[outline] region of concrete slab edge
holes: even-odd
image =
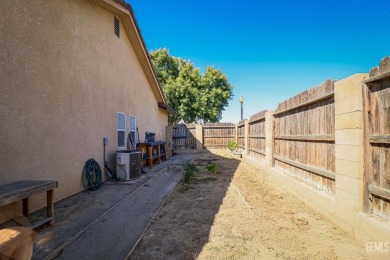
[[[135,250],[138,245],[142,239],[147,230],[151,224],[152,222],[160,211],[163,208],[167,201],[168,200],[178,184],[180,182],[181,178],[176,182],[176,183],[163,202],[155,213],[150,220],[148,224],[145,228],[140,236],[130,251],[125,258],[125,260],[128,260]]]
[[[165,170],[165,167],[164,167],[152,177],[123,198],[118,202],[101,215],[69,239],[64,243],[58,247],[47,256],[43,259],[46,260],[51,260],[59,256],[64,249],[71,244],[78,238],[91,226],[118,206],[119,204],[132,195],[161,173],[161,172]]]

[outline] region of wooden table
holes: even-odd
[[[45,192],[47,193],[47,217],[36,221],[32,221],[31,226],[33,229],[48,222],[52,226],[54,223],[54,188],[58,188],[58,182],[50,180],[22,180],[24,181],[19,181],[0,185],[0,206],[2,206],[15,202],[22,200],[23,208],[23,215],[28,217],[30,213],[29,203],[29,199],[31,196],[39,194]]]
[[[143,156],[143,160],[147,161],[149,165],[149,168],[152,169],[153,167],[153,161],[157,159],[157,163],[161,163],[161,159],[162,157],[165,161],[167,158],[166,154],[167,150],[167,142],[165,141],[159,141],[155,142],[150,142],[138,143],[137,146],[141,151],[141,153]],[[153,153],[153,150],[156,150],[156,153]],[[147,156],[145,157],[144,155],[146,152]]]

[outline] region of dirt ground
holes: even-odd
[[[187,187],[179,184],[166,203],[156,216],[142,238],[130,259],[275,259],[357,259],[376,258],[378,255],[368,255],[363,247],[350,236],[339,229],[329,220],[317,213],[292,195],[275,186],[267,180],[266,175],[244,161],[232,159],[228,152],[219,151],[215,154],[196,154],[192,160],[199,170],[195,181]],[[214,162],[219,166],[216,174],[211,174],[205,169],[205,165]]]

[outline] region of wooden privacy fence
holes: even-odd
[[[204,148],[209,149],[221,149],[226,148],[228,143],[234,141],[235,141],[235,124],[231,123],[205,123],[203,126],[203,142]]]
[[[172,133],[173,149],[180,150],[192,150],[196,149],[196,142],[195,133],[196,125],[194,124],[179,124],[172,127]]]
[[[263,159],[264,161],[266,154],[266,147],[265,124],[265,115],[267,111],[265,110],[263,111],[258,113],[251,116],[248,123],[249,127],[249,155],[259,159]]]
[[[364,211],[390,219],[390,56],[381,61],[380,66],[370,70],[369,79],[367,74],[356,74],[340,81],[327,80],[319,86],[305,91],[280,103],[275,111],[262,111],[253,115],[247,120],[242,120],[236,125],[229,123],[177,125],[172,128],[173,149],[206,149],[225,148],[229,142],[236,141],[244,154],[263,162],[269,167],[276,168],[313,188],[334,196],[339,188],[340,194],[347,193],[353,198],[357,198],[355,208],[364,200]],[[339,186],[335,185],[338,177]],[[337,171],[337,161],[339,166]]]
[[[303,92],[280,103],[275,111],[262,111],[253,115],[247,120],[240,121],[237,125],[237,143],[244,151],[244,155],[254,158],[268,167],[279,170],[309,187],[336,198],[336,204],[341,203],[351,212],[356,212],[359,208],[369,213],[373,213],[383,218],[390,220],[390,57],[386,57],[380,62],[380,66],[371,70],[369,74],[355,74],[340,81],[327,80],[319,86]]]
[[[231,123],[205,123],[204,125],[190,124],[179,124],[171,127],[173,131],[166,131],[172,133],[172,137],[173,149],[178,150],[184,150],[207,149],[226,149],[228,144],[229,143],[236,140],[236,128],[235,124]]]
[[[365,155],[366,201],[365,209],[369,212],[371,211],[380,216],[390,219],[390,56],[381,61],[379,67],[373,68],[370,72],[370,78],[365,81],[364,93],[363,97],[364,101],[364,123]]]
[[[237,126],[237,143],[239,148],[245,148],[245,121],[243,120],[244,121],[240,121]]]
[[[274,114],[275,119],[274,136],[274,166],[283,170],[299,178],[309,185],[332,194],[335,192],[335,122],[334,99],[334,81],[328,80],[316,88],[312,88],[293,97],[279,104]]]
[[[332,219],[347,231],[362,237],[366,237],[374,241],[390,241],[390,65],[390,57],[383,58],[378,67],[373,68],[369,73],[357,73],[339,81],[328,80],[316,88],[312,88],[280,103],[275,111],[262,111],[253,115],[247,120],[240,121],[237,125],[229,124],[207,124],[203,126],[196,125],[196,149],[225,148],[228,142],[235,140],[243,153],[243,157],[256,163],[281,185],[301,196],[303,200]],[[183,130],[176,130],[176,139],[183,134]],[[372,214],[377,215],[373,219]]]

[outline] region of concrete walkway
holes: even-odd
[[[54,233],[55,237],[46,250],[42,249],[34,253],[33,259],[52,259],[58,255],[57,259],[124,259],[131,250],[150,222],[154,215],[162,205],[181,177],[181,164],[191,156],[189,155],[181,155],[154,167],[153,171],[147,169],[149,173],[138,180],[124,183],[108,182],[104,184],[100,190],[93,192],[82,192],[56,204],[56,224],[39,232],[41,234],[48,231]]]

